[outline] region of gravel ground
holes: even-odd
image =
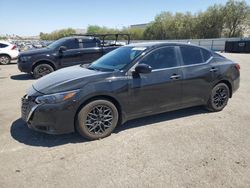
[[[20,73],[15,64],[0,67],[0,187],[76,187],[143,187],[195,187],[199,188],[210,187],[250,187],[250,110],[250,100],[249,96],[250,90],[250,54],[223,54],[241,64],[241,86],[230,101],[228,105],[221,113],[209,113],[201,107],[196,107],[149,117],[128,122],[117,130],[109,137],[101,140],[89,142],[74,134],[55,136],[38,133],[28,129],[20,119],[20,98],[24,95],[26,90],[34,81],[28,75]]]

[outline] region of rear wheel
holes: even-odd
[[[225,83],[219,83],[213,88],[207,105],[207,109],[210,111],[215,112],[223,110],[225,106],[226,106],[229,99],[230,93],[230,91],[228,87]]]
[[[42,77],[54,71],[53,67],[48,64],[40,64],[36,66],[33,71],[33,77],[37,79],[38,78]]]
[[[111,102],[107,100],[96,100],[89,103],[82,108],[79,112],[77,116],[77,122],[76,127],[81,136],[91,140],[94,140],[106,137],[110,135],[117,125],[118,124],[119,114],[117,109],[115,105]]]
[[[0,64],[5,65],[6,65],[10,63],[11,59],[9,56],[5,55],[0,55]]]

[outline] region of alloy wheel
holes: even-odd
[[[38,73],[41,77],[46,75],[50,73],[51,73],[51,71],[48,67],[44,66],[42,66],[38,69]]]
[[[0,59],[0,63],[5,65],[9,63],[10,60],[9,59],[7,56],[1,56]]]
[[[87,126],[89,133],[96,135],[98,134],[99,135],[103,134],[112,126],[113,116],[113,112],[111,108],[105,105],[97,105],[89,112],[86,119],[85,124]]]
[[[219,87],[216,91],[213,96],[213,104],[218,108],[219,108],[223,107],[226,103],[228,99],[228,93],[226,89],[227,88],[221,87]]]

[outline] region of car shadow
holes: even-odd
[[[19,74],[17,75],[13,75],[9,77],[13,80],[36,80],[31,76],[33,75],[27,74]]]
[[[70,143],[80,143],[87,142],[89,141],[83,138],[78,134],[74,133],[62,135],[51,135],[38,132],[32,130],[28,128],[26,123],[22,119],[18,119],[12,123],[10,132],[12,137],[19,142],[28,145],[32,146],[53,147]],[[113,132],[117,134],[120,132],[125,130],[149,125],[160,122],[167,121],[197,114],[208,113],[208,111],[201,107],[195,107],[186,109],[170,112],[160,114],[146,117],[138,119],[132,120],[116,128],[117,129]]]
[[[135,128],[139,127],[153,124],[166,121],[177,119],[184,117],[191,116],[198,114],[210,113],[202,106],[196,106],[198,107],[193,107],[179,110],[175,111],[167,112],[155,115],[145,117],[129,121],[122,125],[116,128],[115,133],[118,133],[124,130]]]
[[[11,136],[16,140],[21,143],[32,146],[52,147],[53,147],[70,143],[76,143],[88,141],[81,137],[76,133],[67,134],[61,135],[51,135],[34,131],[28,128],[26,122],[19,118],[20,119],[18,119],[12,123],[10,133],[11,131]]]

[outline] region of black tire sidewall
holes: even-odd
[[[99,99],[90,102],[84,106],[82,108],[79,112],[77,116],[76,127],[80,135],[90,140],[94,140],[104,138],[110,135],[117,125],[118,123],[119,118],[119,114],[117,109],[115,105],[111,102],[107,100]],[[88,130],[87,126],[85,126],[86,119],[89,112],[97,105],[105,105],[111,108],[113,113],[113,119],[112,126],[108,129],[107,129],[105,133],[101,135],[97,135],[91,134]]]
[[[230,91],[228,86],[224,83],[220,83],[218,84],[212,89],[209,101],[208,108],[211,111],[217,112],[223,110],[227,104],[229,99]],[[218,89],[219,88],[221,88],[222,86],[225,90],[226,88],[227,94],[227,98],[223,106],[219,107],[219,108],[214,105],[213,101],[213,97],[215,93]]]
[[[48,64],[40,64],[36,66],[35,67],[33,71],[33,77],[37,79],[42,77],[38,72],[38,70],[42,67],[47,67],[50,71],[50,73],[54,71],[53,67]],[[43,76],[45,76],[44,74]]]
[[[2,57],[7,57],[8,58],[8,62],[6,63],[4,63],[0,62],[1,65],[6,65],[10,63],[11,59],[9,56],[5,55],[0,55],[0,59]]]

